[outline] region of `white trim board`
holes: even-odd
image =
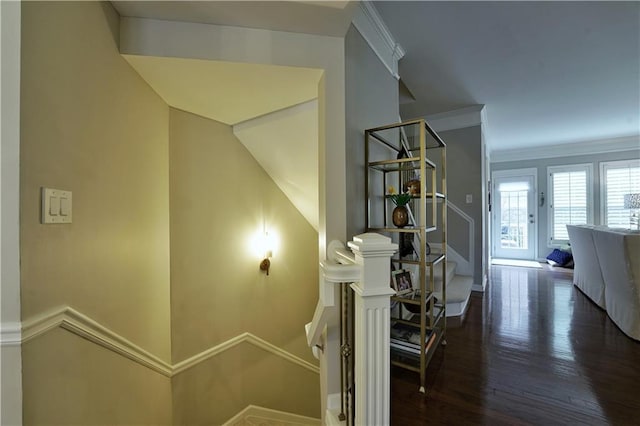
[[[18,322],[9,322],[0,324],[0,346],[19,346],[22,340],[21,333],[21,324]]]
[[[359,7],[352,21],[353,24],[363,37],[368,44],[384,65],[395,78],[399,80],[398,67],[398,61],[405,55],[405,51],[396,41],[375,8],[373,2],[367,1],[358,2]]]
[[[321,425],[321,420],[319,419],[281,411],[253,405],[248,406],[223,424],[223,426],[246,425],[253,425],[274,424],[269,422],[274,420],[277,424],[288,425]]]
[[[58,327],[62,328],[148,368],[168,377],[182,373],[192,367],[242,343],[248,343],[315,373],[319,374],[320,368],[248,332],[243,333],[180,362],[172,365],[140,347],[106,327],[68,306],[63,306],[24,321],[22,333],[22,344]]]
[[[520,149],[492,151],[490,161],[493,163],[541,159],[585,155],[599,154],[604,153],[630,151],[637,151],[640,158],[640,136],[634,136],[630,137],[625,137],[606,139],[586,141]]]

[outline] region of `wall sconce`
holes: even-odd
[[[271,263],[270,259],[273,255],[274,244],[274,240],[272,236],[267,231],[263,237],[261,251],[264,257],[260,263],[259,267],[261,271],[265,271],[267,276],[269,275],[269,271]]]

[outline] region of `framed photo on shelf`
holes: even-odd
[[[411,272],[407,270],[401,269],[402,270],[392,271],[392,275],[393,287],[398,295],[406,295],[410,294],[414,292],[411,276]]]

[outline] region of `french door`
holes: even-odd
[[[535,260],[537,207],[536,200],[536,187],[537,173],[536,169],[519,169],[521,170],[495,171],[492,175],[494,200],[492,215],[492,256],[498,258],[520,259]]]

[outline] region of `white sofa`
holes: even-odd
[[[585,225],[567,225],[567,229],[571,245],[571,249],[574,261],[574,267],[573,284],[577,287],[595,303],[602,308],[606,310],[605,299],[605,285],[596,250],[593,238],[593,226]]]
[[[605,284],[605,302],[607,314],[620,329],[630,337],[636,340],[640,340],[640,233],[626,231],[608,230],[597,228],[592,231],[600,267]]]
[[[574,284],[599,306],[604,308],[611,319],[625,334],[636,340],[640,340],[640,232],[620,230],[603,227],[567,225],[574,259]]]

